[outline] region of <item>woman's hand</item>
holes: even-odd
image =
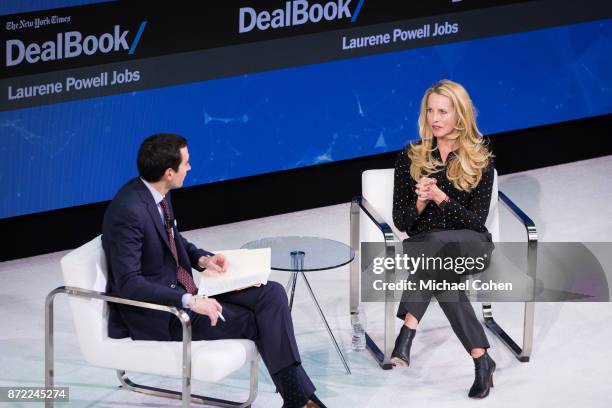
[[[437,185],[437,180],[434,178],[426,177],[422,177],[417,184],[416,192],[418,197],[417,203],[419,200],[423,202],[434,201],[437,205],[444,200],[446,196],[446,193],[439,189]]]
[[[437,182],[435,178],[422,177],[416,185],[415,191],[417,195],[416,208],[418,214],[422,213],[430,200],[429,196],[432,186],[435,186]]]
[[[437,180],[434,178],[426,177],[422,177],[416,185],[415,191],[417,195],[417,202],[420,201],[423,203],[426,203],[432,199],[430,196],[433,187],[437,188],[436,184]]]

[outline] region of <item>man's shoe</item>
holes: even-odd
[[[406,325],[402,325],[402,327],[398,336],[396,339],[394,348],[391,357],[391,363],[395,366],[408,367],[410,363],[410,351],[413,340],[417,330],[410,329]]]
[[[496,367],[496,364],[486,351],[483,355],[478,358],[474,358],[475,370],[475,380],[469,392],[468,396],[472,398],[479,398],[479,399],[487,397],[493,384],[493,373]]]
[[[307,405],[307,408],[327,408],[326,405],[321,402],[315,394],[312,394],[310,397],[308,404],[312,404],[311,405]]]

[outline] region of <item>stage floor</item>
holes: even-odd
[[[330,407],[472,407],[477,403],[466,396],[473,379],[473,363],[462,347],[437,304],[431,305],[421,324],[413,345],[411,367],[406,369],[381,370],[369,352],[352,352],[348,296],[349,268],[345,266],[340,269],[310,273],[309,279],[352,370],[352,375],[346,374],[301,280],[298,284],[294,306],[294,324],[304,366],[318,388],[317,395]],[[490,353],[497,363],[495,385],[485,403],[487,407],[608,407],[612,405],[612,396],[609,386],[612,375],[612,305],[608,303],[537,303],[535,309],[534,349],[530,363],[519,363],[491,332],[486,331],[492,346]],[[501,176],[499,187],[535,221],[540,241],[583,241],[612,242],[612,156]],[[44,300],[47,293],[62,283],[59,261],[66,251],[0,263],[0,386],[44,386]],[[180,407],[180,401],[147,396],[119,389],[115,371],[91,367],[82,360],[65,296],[56,300],[55,341],[56,386],[70,386],[70,407]],[[349,242],[349,207],[347,203],[327,207],[185,232],[184,236],[201,247],[211,250],[238,248],[246,242],[266,236],[311,235]],[[246,367],[218,386],[193,381],[193,392],[237,400],[246,395],[248,372]],[[522,327],[522,304],[497,304],[493,305],[497,320],[516,338],[520,335]],[[266,408],[280,407],[282,403],[261,363],[259,375],[259,393],[253,407]],[[525,231],[508,216],[502,214],[502,241],[525,240]],[[133,379],[137,382],[179,389],[178,379],[135,374]],[[368,330],[377,331],[381,305],[370,305],[366,310]],[[286,283],[288,274],[274,271],[271,279]],[[480,304],[473,305],[480,316]],[[29,407],[29,402],[13,405]]]

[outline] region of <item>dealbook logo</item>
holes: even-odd
[[[352,0],[334,0],[323,3],[310,3],[306,0],[294,0],[285,2],[285,7],[269,11],[266,10],[258,11],[251,7],[244,7],[239,9],[239,33],[246,33],[255,29],[263,31],[270,29],[275,29],[300,25],[308,23],[314,24],[323,21],[341,20],[350,18],[352,23],[356,21],[365,0],[359,0],[352,11],[351,6]]]
[[[15,66],[25,62],[32,64],[78,57],[84,54],[89,56],[98,53],[106,54],[112,52],[128,51],[128,55],[134,53],[147,23],[142,21],[136,34],[128,46],[129,30],[122,30],[120,25],[115,25],[113,31],[99,35],[84,35],[79,31],[70,31],[57,33],[55,39],[51,39],[40,44],[33,42],[26,45],[21,39],[11,39],[6,41],[6,67]]]

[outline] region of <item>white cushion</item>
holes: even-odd
[[[385,169],[367,170],[362,173],[362,195],[384,219],[388,223],[394,226],[392,215],[393,202],[394,168]],[[498,197],[497,172],[495,169],[492,194],[488,217],[485,225],[491,234],[495,242],[499,241],[499,218]],[[380,242],[384,241],[381,231],[370,220],[368,216],[361,212],[360,215],[360,238],[361,242]],[[406,233],[401,233],[399,238],[402,240],[408,237]]]
[[[80,348],[85,360],[92,365],[115,369],[165,375],[182,376],[182,342],[148,341],[135,341],[131,339],[112,339],[107,336],[108,318],[108,307],[103,300],[79,298],[70,296],[69,302],[73,316]],[[192,342],[192,378],[203,381],[216,382],[258,357],[255,345],[251,340],[233,339],[231,340],[199,341]],[[93,240],[74,250],[62,258],[61,263],[65,285],[80,288],[104,292],[107,279],[107,266],[100,235]]]

